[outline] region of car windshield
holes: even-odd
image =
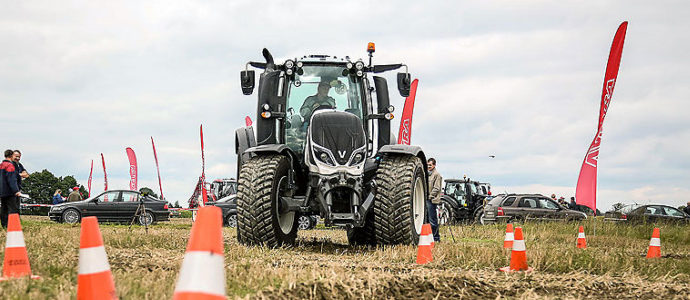
[[[290,83],[287,100],[286,137],[286,144],[291,150],[301,153],[305,145],[306,129],[315,110],[323,108],[329,108],[352,113],[362,119],[361,88],[360,90],[361,80],[349,75],[343,76],[345,68],[341,66],[314,66],[304,65],[302,75],[295,75],[295,79]]]

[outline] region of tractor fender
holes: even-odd
[[[299,161],[296,153],[292,150],[285,144],[266,144],[252,147],[245,150],[243,154],[248,154],[252,156],[252,157],[258,154],[265,154],[270,153],[283,155],[289,158],[290,161],[293,166],[293,170],[297,171],[301,176]]]
[[[427,159],[421,147],[417,146],[409,145],[396,144],[394,145],[385,145],[380,148],[378,152],[380,154],[400,154],[416,156],[420,158],[424,167],[424,172],[428,179]]]
[[[256,146],[256,141],[254,135],[253,126],[248,126],[246,127],[238,128],[235,132],[235,153],[238,155],[243,155],[247,149],[251,148]]]

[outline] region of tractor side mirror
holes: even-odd
[[[253,70],[244,70],[246,71],[241,71],[240,76],[241,84],[241,88],[244,95],[251,95],[253,91],[255,84],[255,71]]]
[[[411,78],[410,74],[408,73],[398,73],[397,76],[398,89],[401,96],[404,97],[408,97],[410,92]]]

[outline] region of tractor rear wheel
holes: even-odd
[[[263,245],[269,247],[276,247],[294,244],[296,238],[298,225],[295,212],[281,209],[280,197],[286,195],[288,183],[288,172],[291,165],[285,156],[277,155],[260,155],[252,158],[243,165],[238,180],[237,207],[237,227],[238,241],[243,244],[252,245]]]
[[[408,155],[385,155],[379,165],[375,179],[377,186],[374,202],[374,225],[376,242],[383,245],[402,244],[417,244],[423,223],[426,218],[426,201],[428,194],[427,180],[423,163],[419,157]]]

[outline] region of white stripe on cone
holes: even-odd
[[[513,244],[512,252],[513,251],[526,251],[526,248],[524,240],[515,240]]]
[[[419,238],[419,246],[429,246],[434,242],[433,237],[432,235],[421,235]]]
[[[111,270],[107,259],[107,255],[104,246],[98,246],[96,247],[84,248],[79,250],[79,265],[78,274],[91,274],[98,273]]]
[[[649,245],[652,246],[656,246],[660,247],[660,238],[651,238],[650,243]]]
[[[580,232],[579,234],[578,232],[578,238],[583,239],[585,238],[585,236],[584,232]]]
[[[206,251],[192,251],[186,253],[181,267],[179,276],[175,290],[175,293],[182,292],[203,293],[215,295],[225,296],[225,269],[223,256]],[[204,280],[197,280],[200,278],[208,278]]]
[[[514,241],[514,233],[512,232],[507,232],[505,236],[504,241]]]
[[[6,241],[6,248],[23,247],[25,247],[25,243],[23,233],[22,231],[9,231],[11,232],[7,232]]]

